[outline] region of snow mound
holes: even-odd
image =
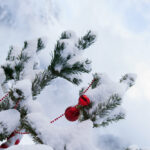
[[[75,124],[71,126],[60,126],[54,125],[49,123],[49,119],[46,117],[45,117],[40,113],[32,113],[27,115],[28,119],[28,120],[32,126],[36,131],[45,144],[49,145],[58,150],[62,150],[62,149],[65,145],[67,149],[70,150],[97,150],[95,146],[93,145],[92,141],[92,137],[93,125],[91,121],[90,120],[84,121],[80,123]]]
[[[0,68],[0,84],[1,84],[5,81],[6,77],[4,72],[2,68]]]
[[[18,146],[13,146],[7,149],[10,150],[53,150],[50,146],[42,145],[22,145]]]
[[[8,132],[10,133],[14,131],[19,124],[20,117],[20,113],[16,110],[15,109],[11,109],[9,110],[1,111],[0,114],[0,122],[2,122],[5,126],[6,127]],[[4,128],[0,128],[0,133],[4,131],[2,131],[3,129]]]

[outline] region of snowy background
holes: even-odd
[[[116,81],[120,79],[120,77],[126,73],[136,73],[138,78],[135,86],[130,89],[125,95],[123,105],[126,111],[126,119],[117,123],[112,124],[106,128],[96,129],[94,135],[96,143],[106,150],[114,149],[118,149],[125,145],[136,144],[142,147],[150,147],[149,139],[150,121],[149,122],[150,114],[150,65],[150,44],[149,40],[150,34],[150,0],[144,0],[81,0],[23,0],[22,1],[16,0],[0,0],[0,56],[1,64],[4,62],[10,45],[23,45],[23,41],[47,36],[49,41],[47,52],[46,51],[41,54],[41,66],[45,68],[49,61],[51,52],[57,39],[62,31],[67,30],[73,30],[79,35],[83,35],[89,29],[94,30],[98,36],[96,43],[86,51],[85,55],[89,57],[92,61],[93,72],[107,73],[111,79]],[[57,79],[51,85],[44,90],[38,99],[46,109],[47,114],[50,116],[50,120],[63,113],[66,107],[76,103],[78,98],[78,94],[79,88],[63,80]],[[79,87],[85,86],[91,81],[91,75],[84,75],[84,83]],[[32,142],[28,136],[25,136],[21,144],[31,144]],[[57,122],[57,124],[71,124],[64,119]],[[106,147],[107,144],[111,147]]]

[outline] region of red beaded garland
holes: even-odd
[[[76,106],[73,107],[68,107],[65,112],[65,116],[67,120],[72,121],[76,121],[79,117],[79,113],[80,115],[79,110],[80,109],[76,108]]]
[[[79,100],[78,105],[85,106],[89,105],[90,103],[90,99],[85,95],[81,95],[79,98]]]

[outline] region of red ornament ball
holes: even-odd
[[[68,107],[65,111],[65,116],[67,120],[71,121],[75,121],[79,118],[80,112],[79,114],[79,109],[74,106],[75,107]]]
[[[78,105],[85,106],[89,105],[90,103],[90,99],[85,95],[81,95],[79,98],[79,100]]]
[[[21,142],[20,141],[18,138],[15,143],[15,145],[17,145]]]

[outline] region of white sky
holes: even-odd
[[[47,1],[40,0],[29,3],[29,1],[23,1],[20,3],[21,7],[18,7],[16,14],[19,14],[14,16],[15,20],[15,27],[11,27],[0,22],[0,30],[1,32],[0,37],[1,53],[0,57],[1,63],[4,62],[4,56],[6,56],[9,45],[14,44],[19,44],[24,40],[42,36],[50,36],[53,44],[61,30],[73,30],[80,35],[84,34],[87,30],[92,29],[98,34],[97,42],[90,48],[88,50],[85,55],[89,57],[93,62],[93,72],[105,72],[114,80],[119,80],[122,75],[129,72],[136,73],[138,77],[136,84],[133,88],[129,90],[124,98],[124,102],[123,105],[126,111],[127,116],[125,120],[114,124],[100,132],[111,133],[116,135],[134,144],[137,144],[143,147],[150,146],[149,138],[150,140],[150,120],[149,122],[150,114],[150,58],[149,60],[150,54],[150,1],[148,0],[52,0],[55,5],[55,8],[50,8],[55,10],[53,16],[49,17],[49,9]],[[10,4],[12,14],[15,14],[15,4]],[[59,14],[59,23],[57,24],[53,17],[55,15]],[[44,14],[45,18],[41,21],[40,14]],[[85,83],[89,82],[89,77],[85,77]],[[77,96],[76,88],[72,90]],[[12,0],[19,5],[17,0]],[[47,57],[47,52],[42,57]],[[9,0],[5,1],[8,5]],[[43,64],[47,62],[46,58]],[[1,4],[4,2],[0,0]],[[65,96],[63,94],[59,97]],[[63,109],[61,107],[60,113]]]

